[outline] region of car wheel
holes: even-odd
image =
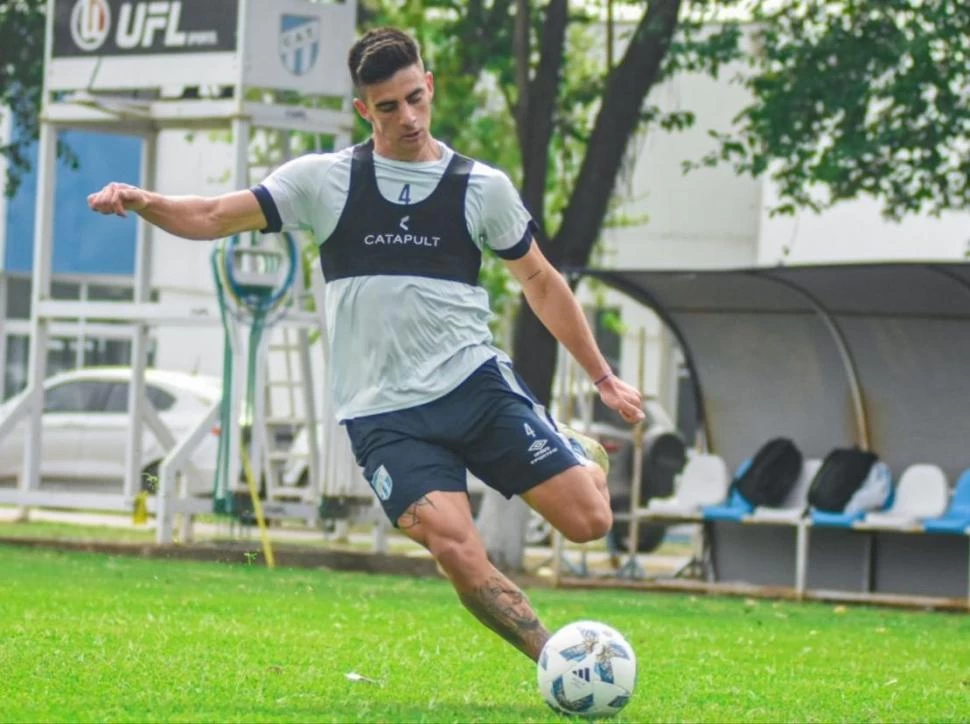
[[[638,540],[637,553],[650,553],[657,549],[663,541],[666,533],[666,526],[661,524],[641,522],[638,529]],[[615,521],[610,533],[612,540],[617,549],[623,552],[630,552],[629,529],[629,521]]]

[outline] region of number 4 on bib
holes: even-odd
[[[405,204],[411,204],[411,193],[410,184],[405,184],[402,189],[398,199],[401,202]]]

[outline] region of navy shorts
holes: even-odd
[[[466,469],[507,498],[523,493],[573,466],[584,464],[509,365],[493,359],[480,367],[450,393],[434,401],[407,409],[347,420],[346,426],[357,461],[392,523],[396,526],[398,519],[412,503],[432,491],[467,492]]]

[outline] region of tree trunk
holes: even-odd
[[[525,149],[527,140],[526,136],[529,114],[529,78],[531,49],[530,44],[530,34],[531,16],[529,0],[516,0],[515,4],[516,10],[514,27],[513,46],[515,58],[515,68],[516,88],[518,93],[517,106],[515,110],[516,124],[519,136],[518,140],[520,149]]]
[[[518,496],[508,500],[490,488],[485,491],[478,519],[478,525],[491,561],[503,571],[518,572],[524,569],[525,535],[531,510]],[[548,405],[554,377],[557,345],[555,340],[538,319],[526,302],[522,299],[514,330],[514,349],[528,350],[529,354],[514,361],[516,369],[530,390],[544,390],[545,394],[536,396],[544,405]],[[529,339],[529,344],[524,343],[523,339]]]
[[[682,0],[653,0],[634,33],[619,64],[611,73],[602,104],[589,139],[574,189],[564,213],[560,231],[556,240],[562,266],[586,266],[603,224],[629,138],[638,127],[644,101],[659,75],[677,25]]]
[[[555,371],[557,348],[557,342],[537,317],[524,299],[520,299],[520,308],[515,321],[513,344],[513,348],[517,353],[514,357],[515,368],[528,387],[543,405],[549,404]]]
[[[550,0],[545,9],[545,17],[539,42],[540,52],[538,64],[530,80],[530,3],[526,0],[516,0],[514,39],[518,101],[515,116],[523,168],[522,199],[541,230],[545,227],[545,191],[548,169],[548,150],[553,130],[553,121],[564,59],[566,31],[568,24],[568,0]],[[479,518],[479,524],[489,556],[503,570],[521,571],[524,563],[524,541],[530,510],[519,498],[508,500],[490,489],[485,492]],[[550,356],[555,360],[556,342],[522,300],[520,313],[515,325],[514,349],[526,348],[520,339],[521,335],[537,335],[544,346],[540,359]],[[531,356],[516,361],[517,370],[531,389],[546,390],[537,397],[544,403],[548,403],[554,366],[532,365]]]
[[[519,496],[509,499],[487,487],[480,510],[477,523],[490,559],[495,566],[504,572],[520,572],[524,569],[525,533],[531,510]]]
[[[613,71],[587,147],[583,162],[557,237],[543,246],[548,258],[557,268],[586,266],[606,215],[609,201],[629,138],[637,127],[643,102],[656,80],[676,29],[682,0],[654,0],[640,22],[619,64]],[[539,400],[546,402],[551,396],[557,348],[556,343],[524,303],[516,324],[513,353],[518,370]]]
[[[527,112],[518,116],[520,147],[523,169],[522,198],[540,228],[545,229],[545,196],[549,164],[549,148],[554,128],[554,119],[565,54],[566,33],[568,25],[568,0],[550,0],[545,10],[545,16],[540,42],[540,57],[534,76],[528,86]]]
[[[629,138],[638,126],[643,103],[658,76],[677,25],[682,0],[651,0],[619,64],[612,69],[604,98],[588,143],[583,162],[557,237],[542,246],[555,268],[586,266],[607,212],[608,204]],[[545,229],[543,194],[554,103],[549,103],[550,92],[558,88],[566,21],[564,0],[552,0],[547,8],[539,70],[530,87],[528,117],[517,116],[530,127],[519,131],[525,177],[523,198],[544,233]],[[557,354],[557,343],[523,300],[514,330],[513,355],[517,370],[536,397],[546,405],[551,398]],[[522,569],[525,529],[529,510],[505,501],[499,494],[489,491],[484,500],[480,523],[492,559],[512,570]]]

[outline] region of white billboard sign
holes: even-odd
[[[351,91],[346,61],[348,52],[355,38],[356,3],[309,3],[302,0],[248,0],[246,36],[245,40],[244,82],[246,86],[298,91],[310,95],[343,96]]]
[[[356,2],[331,3],[302,0],[49,0],[51,31],[47,72],[47,90],[127,91],[165,87],[212,85],[291,90],[310,95],[343,95],[349,92],[345,57],[355,37]]]

